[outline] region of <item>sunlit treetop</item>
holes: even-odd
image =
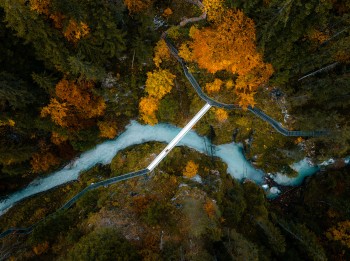
[[[216,109],[215,110],[215,117],[220,123],[224,122],[228,119],[228,115],[227,111],[223,110],[225,109],[218,108]]]
[[[153,97],[147,96],[149,97],[145,97],[141,98],[139,105],[139,109],[141,117],[142,120],[147,124],[153,125],[157,123],[159,123],[155,114],[158,109],[159,104],[159,100]]]
[[[197,175],[199,165],[194,162],[195,161],[189,160],[191,161],[188,161],[183,171],[183,175],[188,178],[192,178]]]
[[[219,92],[221,87],[223,83],[221,79],[216,78],[212,83],[207,83],[205,87],[206,91],[210,93],[212,93]]]
[[[173,14],[173,12],[169,7],[165,9],[162,15],[165,17],[168,17]]]
[[[179,53],[178,51],[179,56],[185,60],[185,61],[189,62],[193,60],[192,56],[192,52],[189,47],[189,43],[187,42],[186,42],[182,44],[181,45],[179,49]]]
[[[156,71],[147,73],[146,87],[145,90],[149,95],[158,99],[159,99],[163,98],[166,94],[170,92],[174,84],[175,75],[174,75],[168,71],[170,70],[163,70],[161,69]]]
[[[253,95],[255,90],[261,85],[266,82],[273,73],[273,69],[271,65],[263,62],[263,56],[257,51],[256,44],[255,26],[253,20],[245,16],[242,11],[229,9],[224,11],[220,10],[224,14],[210,26],[199,29],[193,25],[190,30],[190,36],[193,40],[189,45],[191,51],[191,58],[198,63],[199,67],[208,70],[208,72],[213,73],[223,70],[230,72],[238,76],[235,83],[235,90],[240,104],[245,108],[249,105],[254,105]]]
[[[158,41],[154,49],[154,53],[155,52],[153,60],[156,67],[159,67],[162,62],[170,59],[170,53],[168,48],[164,40],[162,39]]]
[[[105,111],[106,105],[102,97],[97,96],[92,93],[94,83],[87,81],[79,81],[81,82],[70,81],[64,78],[56,84],[56,98],[52,98],[49,104],[41,110],[41,116],[43,117],[50,116],[53,122],[63,127],[72,126],[79,126],[82,119],[91,119],[103,115]]]
[[[203,0],[204,10],[207,14],[207,19],[210,21],[215,21],[220,20],[224,12],[223,2],[225,2],[222,0]]]

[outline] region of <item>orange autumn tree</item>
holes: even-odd
[[[222,14],[215,12],[216,16],[212,17],[213,22],[212,26],[201,29],[192,26],[190,30],[190,35],[193,40],[190,45],[193,60],[197,62],[200,67],[206,69],[211,73],[215,73],[221,70],[225,70],[237,75],[235,90],[238,98],[238,102],[245,108],[249,105],[254,105],[253,98],[254,93],[259,86],[267,81],[273,72],[272,66],[263,62],[262,56],[256,49],[256,43],[255,29],[253,20],[245,16],[241,10],[226,10],[222,9]]]
[[[67,18],[63,14],[55,12],[56,13],[50,13],[50,8],[51,0],[30,0],[29,3],[31,10],[41,14],[45,15],[50,18],[53,22],[55,29],[63,29],[62,32],[65,38],[69,41],[75,43],[82,38],[86,36],[90,33],[90,29],[88,25],[82,21],[78,22],[73,19],[69,19],[67,25],[63,30],[64,20]]]
[[[88,35],[90,31],[90,29],[86,23],[82,22],[77,23],[74,19],[70,19],[67,26],[64,30],[63,33],[66,39],[71,42],[75,43],[82,38]]]
[[[228,118],[228,114],[224,109],[218,108],[216,109],[215,110],[215,117],[220,123],[225,122]]]
[[[170,9],[169,7],[165,9],[162,15],[162,16],[167,17],[168,17],[173,14],[173,10],[172,12],[171,7]]]
[[[150,96],[141,98],[139,105],[139,108],[141,119],[147,124],[153,125],[157,123],[158,121],[156,117],[155,112],[158,110],[159,100],[153,97],[148,97]]]
[[[41,110],[41,117],[45,117],[50,116],[52,121],[56,124],[61,126],[66,128],[67,124],[66,119],[69,108],[68,108],[66,103],[60,103],[57,99],[53,98],[52,97],[49,104]]]
[[[219,92],[221,87],[223,83],[221,80],[216,78],[213,83],[207,83],[205,87],[206,91],[210,93],[212,93]]]
[[[204,209],[207,214],[209,218],[213,219],[215,217],[216,211],[216,207],[213,201],[211,200],[206,200],[205,204],[204,205]]]
[[[78,112],[83,115],[84,118],[92,118],[103,115],[106,106],[104,100],[100,97],[95,96],[92,92],[95,84],[91,81],[87,81],[83,80],[78,82],[74,81],[69,81],[63,78],[56,86],[56,95],[62,100],[75,107]]]
[[[45,117],[50,116],[53,122],[63,127],[78,126],[80,125],[82,120],[94,118],[103,115],[106,107],[104,100],[100,97],[95,96],[92,91],[94,85],[93,82],[85,81],[69,81],[64,78],[56,85],[56,94],[57,98],[52,98],[49,105],[48,105],[41,110],[41,117]]]
[[[199,165],[194,162],[195,161],[190,160],[186,165],[183,171],[183,175],[188,178],[192,178],[197,175]]]

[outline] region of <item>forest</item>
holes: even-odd
[[[332,164],[323,167],[297,187],[283,187],[280,197],[269,199],[263,189],[248,179],[239,182],[227,174],[227,165],[214,155],[205,155],[186,147],[177,147],[148,175],[90,191],[68,210],[58,210],[64,203],[91,183],[142,169],[165,147],[163,143],[149,142],[127,148],[116,155],[109,165],[98,164],[82,174],[77,182],[72,182],[24,200],[0,216],[0,233],[11,227],[28,227],[45,218],[28,235],[12,234],[0,240],[0,260],[350,260],[350,169],[346,158],[350,156],[350,2],[339,0],[45,0],[0,0],[0,199],[27,186],[30,182],[62,168],[98,144],[118,137],[132,120],[148,125],[167,123],[183,128],[204,103],[184,74],[182,66],[170,51],[164,36],[175,46],[181,59],[207,96],[219,102],[236,105],[240,109],[229,110],[214,107],[195,125],[194,130],[217,145],[233,142],[241,144],[244,155],[255,167],[273,175],[279,173],[293,178],[298,174],[290,165],[306,158],[310,163],[317,165],[332,158]],[[265,121],[250,113],[248,108],[258,108],[290,131],[324,131],[324,135],[296,137],[283,136]],[[195,176],[200,176],[202,182],[196,182]]]

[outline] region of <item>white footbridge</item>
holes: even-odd
[[[211,105],[207,103],[205,105],[191,120],[174,138],[163,150],[151,163],[147,168],[151,172],[167,155],[178,143],[192,128],[211,107]]]

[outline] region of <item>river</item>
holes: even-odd
[[[34,179],[27,187],[7,196],[0,201],[0,216],[4,213],[16,203],[35,194],[46,191],[71,181],[77,180],[80,174],[98,164],[109,164],[117,152],[133,145],[141,144],[146,142],[155,141],[167,143],[171,141],[181,129],[169,124],[158,124],[154,126],[142,125],[135,121],[132,121],[123,133],[113,140],[106,141],[98,145],[94,148],[83,153],[77,158],[60,170],[54,172],[43,178]],[[244,157],[241,144],[232,143],[217,145],[213,145],[214,156],[218,157],[227,164],[227,172],[234,178],[240,180],[248,178],[264,188],[270,196],[279,193],[278,188],[269,188],[264,182],[264,172],[253,167]],[[318,166],[310,166],[306,160],[293,164],[292,168],[299,172],[297,178],[289,178],[280,174],[274,177],[275,182],[281,185],[299,185],[305,177],[313,174],[318,170]],[[202,153],[208,154],[210,142],[207,138],[200,136],[193,131],[191,131],[179,142],[178,146],[186,146]]]

